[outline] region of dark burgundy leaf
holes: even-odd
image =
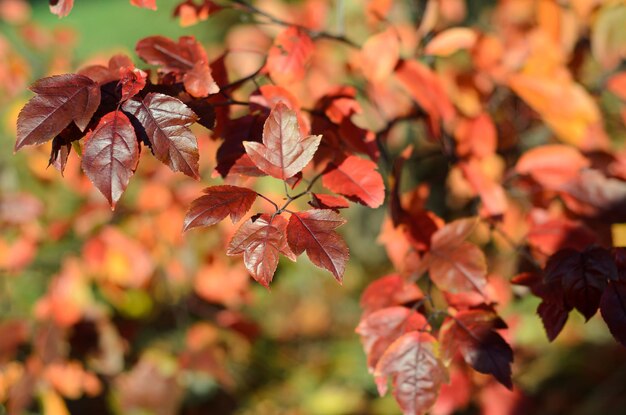
[[[348,247],[340,236],[334,230],[346,222],[340,215],[330,210],[314,210],[304,211],[291,214],[287,228],[287,237],[289,245],[295,255],[299,255],[306,251],[309,258],[314,264],[331,272],[340,283],[341,281],[349,255]]]
[[[247,212],[251,207],[257,197],[257,193],[250,189],[227,185],[215,186],[204,189],[204,195],[193,201],[186,215],[184,223],[183,231],[202,226],[210,226],[219,222],[229,215],[234,223],[240,220]]]
[[[569,317],[569,312],[573,309],[565,304],[564,301],[552,302],[545,300],[538,305],[537,312],[541,319],[549,341],[554,341],[563,328]]]
[[[458,350],[466,362],[476,370],[481,373],[493,375],[499,382],[508,388],[512,389],[511,370],[511,364],[513,360],[513,352],[511,348],[495,329],[503,327],[503,322],[494,312],[486,310],[463,310],[444,322],[440,332],[440,340],[443,359],[449,361],[453,358]]]
[[[216,157],[217,161],[216,169],[222,177],[228,176],[233,165],[241,158],[245,155],[252,166],[258,171],[260,171],[247,155],[243,145],[243,141],[255,141],[260,142],[262,137],[264,117],[249,114],[242,117],[231,120],[226,124],[221,127],[224,141],[217,151]],[[247,161],[244,165],[248,166]]]
[[[626,281],[621,280],[619,281],[610,281],[601,298],[600,305],[601,314],[609,329],[614,338],[626,347]]]
[[[581,253],[572,249],[564,249],[551,256],[546,265],[545,274],[545,284],[560,284],[563,289],[565,302],[578,310],[589,320],[597,311],[601,296],[606,286],[607,280],[617,280],[617,270],[609,252],[603,248],[593,247]]]
[[[108,114],[103,117],[94,131],[88,135],[84,146],[82,162],[82,168],[87,176],[107,199],[113,209],[128,185],[129,181],[137,166],[139,158],[139,148],[135,132],[128,118],[120,110]]]
[[[37,81],[29,88],[38,95],[30,100],[19,113],[17,125],[17,139],[15,147],[16,151],[26,145],[41,144],[52,139],[59,134],[73,121],[82,132],[86,129],[100,102],[100,89],[97,83],[82,75],[67,74],[44,78]]]
[[[199,179],[198,162],[199,158],[197,142],[189,127],[198,117],[182,102],[176,98],[156,93],[148,93],[142,101],[130,100],[123,103],[123,109],[135,117],[144,127],[154,153],[157,158],[173,170],[182,172],[188,176]]]

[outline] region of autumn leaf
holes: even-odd
[[[610,281],[603,293],[600,302],[600,308],[601,314],[611,333],[616,340],[626,347],[626,281],[622,279],[618,281]]]
[[[552,145],[545,145],[534,148],[526,152],[521,156],[516,165],[515,170],[520,174],[529,176],[541,185],[549,189],[558,189],[564,184],[578,176],[581,170],[590,166],[590,162],[576,148],[566,145],[554,144]]]
[[[83,150],[82,167],[88,177],[107,199],[113,209],[125,190],[137,166],[139,159],[139,147],[134,129],[128,117],[120,111],[115,111],[104,116],[93,131],[87,136]]]
[[[329,167],[330,170],[322,176],[322,183],[325,187],[334,192],[372,208],[377,208],[383,203],[385,195],[383,181],[380,175],[376,170],[376,164],[371,161],[354,156],[349,156],[338,165],[332,164]]]
[[[264,125],[263,134],[263,143],[248,141],[244,143],[245,150],[260,170],[276,178],[284,180],[293,176],[304,168],[311,160],[321,141],[321,135],[313,135],[306,137],[301,137],[296,114],[280,101],[270,113]]]
[[[266,67],[272,79],[279,84],[291,84],[304,78],[305,74],[305,68],[314,51],[314,44],[308,35],[301,30],[295,27],[289,27],[280,33],[276,38],[273,45],[268,52]]]
[[[492,375],[502,384],[512,390],[511,369],[511,364],[513,360],[513,350],[496,330],[506,328],[504,322],[493,312],[486,310],[475,309],[477,310],[464,310],[459,312],[454,316],[446,319],[440,331],[440,344],[444,361],[451,361],[458,350],[466,362],[478,372]]]
[[[461,219],[453,222],[436,231],[432,236],[430,250],[424,258],[424,266],[428,267],[431,280],[441,289],[453,293],[469,291],[475,291],[484,295],[484,289],[487,283],[486,278],[487,268],[484,254],[480,248],[472,243],[465,240],[472,232],[476,224],[475,219]]]
[[[157,7],[156,0],[130,0],[130,4],[137,7],[150,9],[153,10],[157,10]]]
[[[618,277],[616,266],[609,252],[601,247],[590,247],[583,252],[579,252],[572,249],[563,249],[551,256],[545,267],[545,284],[560,284],[563,290],[565,302],[578,310],[588,320],[595,314],[598,309],[601,298],[608,281],[616,281]]]
[[[456,27],[442,31],[430,40],[424,50],[425,55],[432,55],[442,57],[446,57],[451,55],[460,50],[465,50],[473,48],[479,38],[477,32],[469,28]]]
[[[415,60],[405,60],[400,62],[395,71],[396,78],[413,99],[430,117],[430,129],[438,139],[441,134],[441,124],[443,123],[444,127],[452,122],[456,112],[439,76],[423,64]]]
[[[311,200],[308,204],[315,208],[320,209],[330,209],[338,213],[338,209],[344,209],[349,207],[348,201],[340,196],[330,195],[326,194],[312,193],[311,196]]]
[[[198,163],[199,157],[196,138],[189,128],[192,123],[196,121],[197,117],[185,104],[176,98],[157,93],[148,93],[142,101],[132,100],[127,101],[123,104],[122,108],[136,118],[144,128],[150,142],[152,150],[157,158],[176,172],[179,171],[193,178],[199,179]]]
[[[295,257],[288,248],[286,234],[287,220],[280,216],[272,216],[264,214],[254,220],[247,220],[237,231],[230,242],[226,253],[231,256],[243,254],[245,266],[255,280],[267,288],[271,282],[279,261],[279,254],[283,253],[295,261]]]
[[[227,185],[207,187],[204,191],[205,195],[198,198],[193,201],[186,215],[184,222],[183,231],[197,227],[214,225],[230,215],[231,219],[234,223],[238,222],[247,212],[251,207],[258,195],[255,191],[245,188]]]
[[[417,285],[408,281],[398,274],[390,274],[377,279],[370,283],[361,296],[360,304],[363,309],[365,314],[370,313],[383,308],[399,305],[408,305],[425,297]]]
[[[366,79],[373,83],[383,81],[391,75],[398,61],[400,54],[400,44],[397,31],[390,26],[389,28],[368,38],[362,47],[360,59],[361,68]]]
[[[389,346],[398,338],[405,333],[412,331],[426,329],[428,325],[425,317],[411,309],[399,306],[394,306],[381,309],[365,316],[361,321],[355,331],[361,336],[361,341],[368,358],[368,366],[370,373],[373,373],[378,362]]]
[[[143,71],[133,67],[127,66],[119,69],[120,84],[122,87],[122,100],[128,100],[137,94],[146,86],[147,74]]]
[[[54,14],[58,15],[60,17],[64,17],[68,15],[73,8],[74,0],[49,0],[49,5],[50,11]]]
[[[138,42],[135,49],[139,57],[149,64],[162,66],[160,70],[166,73],[173,73],[183,81],[185,88],[189,94],[195,97],[202,97],[219,92],[219,87],[213,78],[206,53],[198,41],[192,36],[181,36],[177,43],[172,40],[162,36],[152,36],[143,39]]]
[[[375,369],[374,376],[382,380],[377,381],[380,395],[384,395],[387,389],[385,378],[391,377],[393,386],[393,394],[405,415],[423,415],[432,407],[437,399],[441,385],[447,380],[447,372],[443,365],[436,355],[437,340],[428,334],[417,331],[413,331],[405,334],[394,342],[381,357]]]
[[[295,255],[301,255],[305,250],[312,263],[331,272],[341,284],[349,254],[348,248],[342,238],[334,230],[346,222],[340,215],[330,210],[319,210],[315,209],[302,212],[295,212],[291,215],[287,228],[287,238],[289,246]]]
[[[44,78],[34,83],[30,88],[37,95],[30,100],[19,113],[17,125],[17,140],[15,146],[15,151],[26,145],[38,145],[50,140],[60,133],[73,121],[80,130],[84,131],[100,103],[100,89],[97,83],[82,75],[67,74]]]

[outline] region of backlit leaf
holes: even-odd
[[[373,208],[379,207],[383,203],[385,194],[383,181],[381,176],[376,170],[376,164],[371,161],[354,156],[349,156],[338,165],[331,164],[330,171],[322,175],[322,182],[325,187],[334,192]]]
[[[245,188],[227,185],[209,187],[203,190],[205,194],[193,201],[185,217],[183,231],[202,226],[210,226],[219,222],[229,215],[234,223],[238,222],[247,212],[251,207],[258,195],[255,191]]]
[[[137,166],[139,158],[139,147],[134,129],[127,116],[120,111],[116,111],[103,116],[98,125],[87,137],[83,150],[82,167],[88,177],[106,198],[113,208],[126,188]]]
[[[408,281],[400,275],[396,274],[390,274],[372,281],[363,292],[360,301],[360,306],[364,309],[364,313],[369,313],[384,308],[399,305],[408,305],[425,297],[417,285]]]
[[[157,93],[151,93],[146,95],[143,101],[132,100],[126,101],[123,105],[123,109],[135,117],[145,129],[153,151],[156,157],[174,171],[179,171],[193,178],[199,178],[198,164],[199,156],[196,138],[189,128],[192,123],[196,121],[197,117],[185,104],[176,98]]]
[[[378,362],[374,375],[379,378],[391,377],[393,386],[393,394],[405,415],[421,415],[426,413],[434,404],[437,399],[441,385],[447,380],[447,372],[443,365],[436,355],[436,339],[429,334],[416,331],[412,331],[397,339],[387,350]],[[379,383],[379,392],[383,395],[386,391],[386,385]]]
[[[321,139],[321,135],[313,135],[306,137],[301,137],[296,114],[280,101],[270,113],[264,125],[263,134],[263,143],[247,141],[244,146],[247,153],[260,170],[276,178],[284,180],[293,176],[304,168],[310,162],[318,147]]]
[[[590,167],[590,162],[575,148],[570,146],[557,144],[537,147],[526,152],[521,156],[516,165],[515,169],[519,174],[531,176],[536,182],[549,189],[556,189],[577,176],[583,168]]]
[[[281,252],[289,254],[287,244],[286,233],[287,221],[281,216],[272,216],[265,214],[253,221],[249,220],[242,224],[231,240],[227,249],[227,255],[236,255],[243,254],[245,266],[255,280],[267,288],[272,280],[279,261],[279,255]]]
[[[363,45],[361,53],[361,66],[364,76],[371,82],[380,82],[389,77],[393,71],[398,61],[400,53],[400,45],[397,31],[393,28],[389,28],[368,38]]]
[[[511,348],[495,329],[506,328],[503,322],[494,312],[477,309],[460,311],[453,317],[448,318],[444,323],[440,332],[440,341],[443,359],[450,361],[458,350],[467,363],[480,373],[491,374],[502,384],[508,388],[512,389],[511,372],[511,364],[513,360],[513,352]]]
[[[346,222],[340,215],[330,210],[315,210],[304,211],[291,214],[287,228],[287,238],[289,246],[295,255],[301,255],[305,250],[312,263],[331,272],[340,283],[349,257],[349,250],[342,238],[334,230]]]
[[[399,306],[394,306],[381,309],[365,316],[358,325],[356,331],[361,337],[361,341],[368,358],[368,367],[371,373],[374,372],[376,365],[389,346],[398,338],[405,333],[416,330],[424,330],[428,325],[425,317],[411,309]]]
[[[66,74],[41,79],[34,83],[30,89],[37,94],[22,109],[18,117],[16,151],[26,145],[41,144],[52,139],[57,135],[73,121],[80,130],[84,131],[100,103],[100,89],[97,83],[82,75]]]
[[[289,84],[301,80],[305,75],[305,69],[314,49],[314,44],[308,35],[296,27],[289,27],[280,33],[276,38],[268,53],[266,66],[271,78],[279,84]]]
[[[476,221],[472,219],[463,219],[451,223],[436,231],[431,238],[431,247],[429,252],[424,258],[424,263],[428,265],[431,279],[441,289],[453,293],[469,291],[476,291],[483,294],[486,283],[487,266],[484,254],[480,248],[472,243],[465,241],[474,228]]]

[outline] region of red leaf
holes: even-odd
[[[373,83],[383,81],[389,77],[393,71],[398,61],[400,54],[400,44],[397,29],[390,27],[384,31],[373,35],[363,44],[361,55],[361,68],[366,79]]]
[[[273,46],[269,49],[266,66],[272,80],[280,84],[289,84],[303,79],[305,75],[305,68],[314,50],[314,44],[307,34],[295,27],[289,27],[282,32],[275,38]]]
[[[391,376],[394,396],[405,414],[418,415],[425,414],[435,403],[441,386],[447,379],[447,371],[435,354],[436,341],[430,334],[414,331],[404,335],[395,341],[387,350],[378,362],[375,372],[375,376],[384,378]],[[384,396],[386,390],[386,385],[379,383],[379,393]]]
[[[69,14],[73,7],[74,0],[49,0],[49,7],[51,12],[61,17],[67,16]]]
[[[401,276],[397,274],[391,274],[386,276],[379,278],[370,283],[364,291],[360,300],[360,306],[364,309],[364,313],[369,313],[387,307],[398,305],[410,304],[423,298],[424,296],[422,292],[416,284],[408,282]]]
[[[550,189],[558,189],[560,186],[579,175],[580,170],[590,165],[589,161],[575,148],[570,146],[569,145],[546,145],[538,147],[528,151],[521,156],[515,168],[518,173],[524,175],[528,175],[541,185]]]
[[[147,8],[153,10],[157,10],[156,0],[130,0],[131,5],[143,8]]]
[[[209,65],[204,61],[197,61],[191,70],[186,72],[183,78],[184,85],[187,92],[194,97],[198,98],[201,97],[205,97],[211,94],[215,94],[219,92],[220,88],[214,80]]]
[[[107,199],[113,209],[125,190],[137,166],[139,159],[139,148],[137,138],[133,127],[129,119],[120,111],[114,111],[102,117],[96,128],[87,136],[83,150],[82,167],[85,173],[98,189]]]
[[[119,69],[120,84],[122,85],[122,100],[127,100],[131,98],[141,91],[145,87],[146,83],[147,74],[143,71],[132,66],[126,66]]]
[[[578,215],[597,218],[604,222],[626,222],[626,182],[616,179],[609,178],[599,171],[592,169],[588,169],[582,171],[571,180],[560,188],[560,195],[569,210]]]
[[[455,131],[455,136],[457,143],[456,151],[459,156],[464,157],[474,156],[478,158],[482,158],[494,154],[497,147],[497,131],[492,119],[488,113],[482,113],[471,119],[461,119]]]
[[[439,77],[427,67],[418,61],[410,60],[400,62],[396,70],[396,76],[401,84],[411,96],[430,117],[430,127],[435,136],[439,137],[441,133],[440,122],[450,122],[455,115],[455,110],[447,94]]]
[[[309,203],[312,207],[319,209],[330,209],[338,213],[338,210],[341,209],[348,208],[349,206],[348,202],[343,198],[339,196],[311,193],[312,199]]]
[[[613,281],[609,282],[600,300],[600,308],[601,314],[609,329],[614,338],[626,347],[626,281],[621,280],[619,281]]]
[[[340,215],[330,210],[310,210],[303,212],[296,212],[291,215],[287,228],[287,237],[289,246],[295,255],[300,255],[306,250],[308,256],[312,263],[331,272],[341,284],[342,278],[349,255],[348,248],[342,238],[334,230],[346,222]]]
[[[272,216],[265,214],[254,220],[248,220],[240,227],[230,242],[227,251],[229,256],[243,254],[246,268],[257,282],[268,288],[274,276],[279,260],[279,252],[288,255],[293,255],[289,250],[285,236],[287,221],[281,216]]]
[[[141,39],[137,44],[135,49],[138,56],[148,64],[162,66],[164,71],[169,72],[173,72],[180,71],[185,72],[192,69],[195,63],[199,61],[208,62],[207,54],[193,36],[183,36],[179,38],[177,43],[172,40],[162,36],[152,36]]]
[[[471,159],[466,162],[460,162],[459,165],[464,176],[468,181],[470,185],[479,195],[486,215],[491,217],[496,216],[500,216],[504,214],[507,208],[507,198],[503,187],[497,182],[485,174],[480,167],[480,161],[476,159]]]
[[[29,88],[38,95],[29,100],[19,114],[17,124],[17,139],[15,147],[16,151],[26,145],[41,144],[52,139],[61,132],[73,121],[80,130],[84,131],[100,103],[100,90],[98,84],[85,76],[73,74],[68,74],[44,78],[37,81]]]
[[[325,187],[334,192],[373,208],[379,207],[383,203],[385,195],[383,181],[380,175],[376,170],[376,165],[374,162],[354,156],[348,156],[339,166],[331,164],[331,170],[322,176],[322,182]]]
[[[187,27],[193,25],[201,21],[207,20],[209,16],[223,9],[222,7],[209,0],[203,0],[199,6],[195,4],[194,0],[186,0],[179,4],[174,11],[174,16],[179,17],[181,27]]]
[[[428,325],[425,317],[411,309],[398,306],[381,309],[367,315],[362,319],[355,331],[361,336],[361,340],[365,351],[368,357],[368,367],[371,373],[373,373],[378,362],[389,346],[404,333],[417,330],[424,330]]]
[[[161,71],[168,73],[173,73],[178,76],[182,75],[182,80],[187,91],[194,97],[202,97],[219,92],[219,88],[212,76],[206,52],[193,36],[186,36],[180,37],[177,43],[162,36],[151,36],[143,39],[136,44],[136,51],[140,58],[150,64],[162,66]]]
[[[115,80],[119,80],[123,74],[124,70],[128,69],[133,70],[135,67],[131,58],[123,54],[113,55],[110,59],[107,66],[99,65],[90,65],[79,70],[78,74],[86,76],[102,85]]]
[[[264,172],[276,178],[284,180],[290,178],[300,171],[309,163],[318,147],[321,139],[321,135],[302,137],[299,131],[296,113],[292,111],[280,101],[270,113],[264,125],[263,136],[263,144],[249,141],[243,143],[247,153],[257,166]]]
[[[513,360],[513,352],[511,348],[501,336],[494,330],[506,327],[503,321],[492,311],[475,309],[461,311],[451,318],[447,318],[440,331],[440,341],[443,360],[451,361],[458,350],[466,362],[478,372],[492,375],[502,384],[512,390],[511,371],[511,364]]]
[[[156,157],[174,171],[180,171],[188,176],[199,179],[198,163],[199,157],[196,138],[189,128],[192,123],[196,121],[197,117],[185,104],[176,98],[156,93],[151,93],[146,95],[143,101],[130,100],[123,103],[123,109],[135,117],[143,126],[150,141],[152,149]]]
[[[487,266],[484,254],[479,247],[465,240],[474,229],[476,221],[472,219],[464,219],[455,221],[438,230],[432,235],[430,252],[424,258],[424,262],[429,268],[431,280],[441,289],[453,293],[468,291],[476,291],[483,294],[486,283]]]
[[[609,251],[598,247],[591,247],[581,253],[571,249],[564,249],[551,256],[545,267],[545,284],[560,284],[563,290],[565,302],[580,311],[587,321],[595,314],[599,306],[601,296],[607,285],[607,280],[614,281],[618,279],[617,269]]]
[[[183,231],[202,226],[210,226],[219,222],[229,215],[234,223],[240,220],[247,212],[251,207],[257,197],[257,193],[250,189],[227,185],[215,186],[204,189],[205,194],[193,201],[185,217]]]

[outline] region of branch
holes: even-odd
[[[359,45],[353,41],[342,35],[333,34],[325,31],[319,31],[313,30],[305,26],[285,21],[274,16],[250,4],[243,0],[230,0],[235,4],[240,6],[247,12],[251,14],[256,14],[265,18],[272,23],[286,27],[294,27],[308,34],[313,39],[327,39],[336,41],[357,49],[361,49]]]

